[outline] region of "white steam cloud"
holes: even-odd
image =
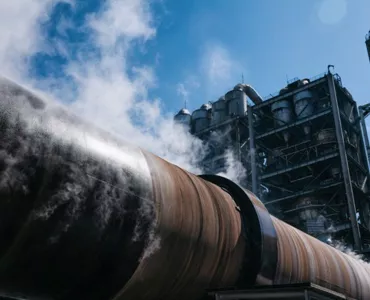
[[[207,92],[207,97],[210,97],[210,100],[214,101],[225,92],[225,86],[232,87],[235,83],[241,79],[241,75],[244,73],[243,62],[235,60],[227,47],[219,43],[209,43],[204,48],[202,57],[200,63],[200,69],[199,71],[203,79],[201,79]]]
[[[235,155],[233,151],[229,149],[229,150],[226,151],[225,156],[225,171],[218,174],[220,176],[226,177],[227,178],[239,184],[241,184],[246,181],[247,172],[240,160],[236,159]]]
[[[71,109],[84,118],[118,135],[129,142],[140,146],[192,172],[200,172],[195,163],[203,152],[201,142],[173,123],[172,115],[163,115],[161,99],[149,99],[148,90],[156,85],[155,71],[151,65],[133,65],[129,58],[138,46],[145,47],[146,41],[154,38],[156,33],[150,3],[144,0],[113,0],[105,1],[97,12],[86,13],[84,25],[77,27],[66,17],[61,18],[57,26],[57,31],[63,36],[69,30],[85,34],[89,37],[77,50],[77,55],[73,53],[67,39],[58,39],[48,42],[41,29],[41,22],[47,21],[57,4],[68,3],[74,11],[82,4],[75,0],[40,0],[31,3],[23,0],[0,3],[0,62],[2,66],[2,74],[29,87],[40,88],[47,96],[56,98],[63,102],[68,102]],[[29,76],[30,58],[39,53],[55,54],[65,58],[66,62],[62,71],[62,78],[50,74],[45,80]]]
[[[369,264],[365,259],[364,255],[356,253],[348,244],[345,244],[339,241],[335,240],[336,241],[333,241],[329,244],[332,246],[336,249],[344,253],[345,253],[358,261],[360,261],[364,263]]]
[[[30,2],[26,0],[17,0],[13,1],[0,1],[0,37],[1,41],[0,48],[0,58],[1,72],[10,77],[18,79],[26,70],[27,57],[39,50],[42,44],[39,23],[44,20],[54,3],[54,0],[43,0]]]

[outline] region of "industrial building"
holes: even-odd
[[[310,79],[295,79],[288,82],[286,87],[264,101],[250,85],[238,84],[217,101],[203,105],[192,113],[182,110],[174,118],[189,127],[191,133],[207,143],[210,150],[206,158],[200,163],[206,173],[217,174],[225,169],[225,150],[233,151],[234,157],[242,163],[246,170],[246,176],[240,183],[243,187],[250,189],[261,198],[266,206],[275,216],[323,241],[340,240],[353,245],[359,251],[366,251],[370,245],[369,172],[369,161],[367,151],[369,147],[365,123],[365,119],[369,112],[367,105],[358,107],[350,93],[343,84],[339,75],[331,72],[333,66],[328,66],[328,72]]]

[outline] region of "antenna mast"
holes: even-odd
[[[368,33],[365,37],[365,42],[369,58],[370,61],[370,29]]]

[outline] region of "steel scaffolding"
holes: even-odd
[[[355,249],[362,250],[364,242],[362,238],[367,236],[369,229],[368,218],[364,215],[370,212],[362,210],[358,211],[357,207],[367,207],[369,201],[368,184],[369,170],[366,149],[366,143],[361,125],[361,112],[359,115],[356,103],[348,91],[343,87],[339,76],[328,71],[325,75],[311,82],[288,93],[274,97],[260,104],[249,108],[254,112],[248,115],[259,116],[259,121],[253,119],[253,132],[256,137],[257,157],[262,157],[266,161],[259,160],[259,166],[258,185],[264,185],[270,190],[263,198],[266,206],[285,221],[324,240],[330,240],[331,236],[347,239],[349,234]],[[273,121],[274,117],[271,113],[271,105],[276,102],[293,99],[294,95],[308,90],[315,94],[314,103],[316,110],[310,115],[280,126]],[[304,126],[311,128],[310,134],[304,134]],[[288,142],[282,138],[284,133],[290,137]]]
[[[236,159],[242,164],[246,171],[245,177],[239,180],[242,186],[251,190],[262,199],[269,210],[278,217],[298,228],[313,235],[326,242],[330,242],[331,238],[351,243],[358,250],[370,248],[370,228],[369,161],[367,152],[370,148],[364,119],[370,114],[370,105],[358,107],[348,90],[342,84],[340,76],[331,72],[329,66],[327,72],[310,79],[289,81],[286,88],[262,102],[256,104],[248,103],[247,114],[240,116],[229,116],[226,120],[197,132],[196,136],[207,143],[210,149],[208,155],[202,162],[202,166],[206,173],[219,173],[225,170],[225,150],[231,149]]]

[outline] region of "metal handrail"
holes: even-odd
[[[327,75],[327,72],[325,72],[318,74],[313,77],[309,78],[310,82],[314,81],[323,77]],[[276,92],[271,94],[271,93],[267,96],[263,97],[263,100],[267,100],[272,98],[278,96],[280,91]],[[294,81],[298,78],[294,78],[294,80],[292,81]]]

